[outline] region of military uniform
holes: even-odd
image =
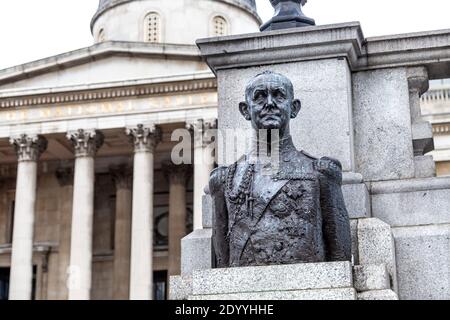
[[[342,171],[339,161],[329,158],[315,159],[304,152],[296,150],[290,137],[281,142],[279,168],[276,174],[269,175],[265,174],[268,164],[260,163],[251,163],[246,156],[229,167],[219,167],[212,172],[210,180],[210,190],[215,207],[215,213],[213,231],[213,240],[217,267],[231,267],[297,263],[351,260],[351,244],[349,220],[341,191]]]

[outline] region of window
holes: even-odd
[[[0,268],[0,301],[3,300],[8,300],[9,286],[9,279],[10,269],[8,268]]]
[[[103,28],[101,29],[100,30],[98,34],[98,42],[104,42],[106,39],[106,37],[104,29]]]
[[[15,202],[14,200],[10,202],[7,226],[7,243],[12,243],[13,239],[14,220]]]
[[[161,19],[159,14],[155,12],[151,12],[146,16],[145,21],[145,41],[153,43],[160,43],[161,41]]]
[[[7,268],[0,268],[0,301],[3,300],[8,300],[9,291],[10,277],[10,269],[9,267]],[[36,300],[36,287],[37,267],[33,265],[32,291],[32,300]]]
[[[167,271],[154,271],[153,276],[153,294],[154,300],[166,300],[167,298],[167,281],[168,275]]]
[[[216,16],[213,20],[213,36],[224,36],[228,35],[228,24],[224,17],[220,16]]]

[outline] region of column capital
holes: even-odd
[[[48,141],[44,137],[40,135],[26,134],[21,134],[20,136],[12,137],[10,138],[10,142],[15,148],[17,156],[19,162],[26,161],[37,161],[42,153],[47,149]]]
[[[194,120],[187,120],[186,123],[186,128],[189,130],[197,130],[202,132],[211,129],[217,129],[217,119],[198,119]]]
[[[211,130],[217,129],[217,119],[199,119],[195,120],[190,120],[186,121],[186,128],[193,134],[194,140],[194,147],[205,147],[210,144],[213,140],[214,134],[212,134]]]
[[[126,129],[126,134],[131,137],[132,142],[134,146],[134,152],[149,152],[153,153],[157,145],[162,139],[162,135],[161,130],[158,126],[152,125],[148,125],[144,126],[143,124],[140,124],[135,127],[130,127]]]
[[[73,186],[74,180],[74,169],[71,167],[61,167],[56,170],[55,174],[61,187],[69,186]]]
[[[87,130],[83,129],[79,129],[74,131],[70,131],[67,133],[67,137],[72,143],[74,147],[75,153],[75,157],[94,157],[99,149],[103,144],[104,140],[104,136],[102,132],[97,130],[91,129]]]
[[[165,161],[167,162],[163,162],[162,167],[163,173],[167,180],[172,184],[179,184],[186,185],[191,177],[192,175],[193,170],[191,165],[184,164],[178,165],[176,165],[169,161]]]
[[[122,164],[120,165],[115,165],[110,167],[109,170],[113,180],[115,184],[116,190],[123,189],[130,190],[132,189],[133,179],[133,170],[130,165]]]

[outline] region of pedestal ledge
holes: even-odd
[[[191,298],[199,297],[204,298],[231,298],[236,297],[245,299],[277,297],[281,295],[292,298],[309,297],[305,292],[299,293],[292,293],[292,291],[300,291],[315,290],[314,295],[320,294],[316,290],[343,289],[351,289],[346,291],[346,297],[349,293],[354,293],[353,285],[352,270],[350,262],[330,262],[328,263],[315,263],[271,266],[231,268],[221,269],[199,270],[193,272],[192,281],[192,294]],[[342,291],[342,290],[332,292],[337,293]],[[285,291],[290,291],[290,293],[285,293]]]
[[[398,295],[392,290],[373,290],[364,292],[358,294],[358,300],[399,300]]]
[[[306,290],[282,291],[263,292],[247,293],[235,293],[219,295],[201,295],[189,297],[189,300],[357,300],[357,296],[356,291],[352,288],[340,288],[338,289],[328,289]]]

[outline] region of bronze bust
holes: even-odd
[[[230,166],[217,168],[211,174],[209,186],[214,205],[213,230],[213,243],[216,260],[216,267],[232,267],[351,260],[351,243],[349,219],[341,190],[342,178],[341,162],[327,157],[316,159],[305,152],[296,150],[290,135],[290,120],[296,118],[301,108],[301,102],[294,98],[294,90],[291,81],[283,75],[268,71],[254,77],[247,86],[245,94],[245,101],[239,104],[240,113],[251,123],[256,134],[262,129],[277,132],[278,141],[256,141],[257,146],[260,142],[271,146],[275,142],[279,147],[279,165],[273,174],[268,174],[266,169],[271,163],[252,159],[249,153]]]
[[[260,28],[261,31],[268,31],[300,27],[311,26],[315,25],[315,20],[304,15],[302,11],[302,7],[306,4],[307,0],[270,0],[271,4],[274,8],[275,12],[274,16],[267,22],[263,24]]]

